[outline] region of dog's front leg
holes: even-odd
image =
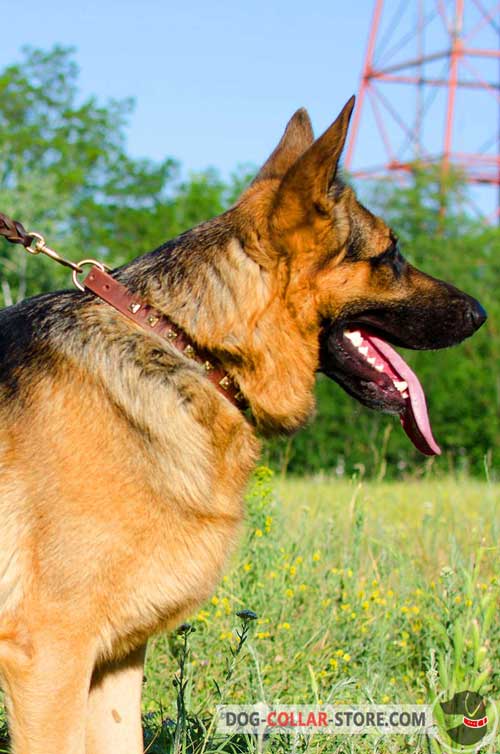
[[[94,662],[94,648],[86,644],[84,640],[68,632],[68,637],[62,639],[50,630],[31,637],[20,643],[15,637],[1,642],[2,670],[2,682],[5,692],[13,754],[85,754],[85,727],[89,688]]]
[[[143,741],[141,721],[141,697],[146,643],[123,659],[106,663],[95,671],[91,686],[88,707],[86,742],[86,754],[143,754]]]

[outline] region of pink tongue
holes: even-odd
[[[428,414],[424,392],[418,378],[398,353],[384,341],[373,335],[363,332],[363,337],[381,356],[384,363],[384,372],[407,382],[409,397],[406,401],[406,407],[399,416],[404,430],[417,449],[426,455],[440,455],[441,451],[433,437]],[[397,374],[391,374],[392,370]]]

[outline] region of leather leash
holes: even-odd
[[[109,274],[105,265],[93,259],[86,259],[76,263],[62,257],[54,250],[48,247],[43,236],[35,232],[26,231],[22,224],[9,218],[0,211],[0,234],[9,242],[22,245],[29,254],[36,254],[42,253],[59,263],[73,270],[73,282],[80,291],[88,290],[147,332],[156,335],[172,345],[184,355],[202,365],[206,376],[221,394],[238,408],[242,410],[247,407],[247,403],[236,382],[208,352],[197,347],[190,337],[161,312],[144,302]],[[78,276],[86,265],[92,265],[82,284],[79,280]]]

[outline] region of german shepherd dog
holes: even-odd
[[[478,302],[450,285],[418,271],[404,260],[392,230],[357,201],[353,191],[336,176],[355,98],[351,99],[328,130],[316,141],[305,109],[292,116],[280,143],[233,208],[111,273],[133,293],[169,317],[193,342],[221,364],[245,397],[250,410],[244,414],[208,381],[202,366],[153,333],[143,330],[90,292],[66,291],[37,296],[0,312],[0,664],[14,753],[21,754],[136,754],[143,749],[139,710],[145,645],[151,634],[177,625],[212,593],[242,524],[242,492],[259,452],[257,433],[293,433],[311,416],[316,372],[323,370],[363,404],[400,415],[407,432],[423,452],[436,453],[419,381],[388,343],[415,349],[434,349],[454,345],[475,332],[487,317]]]

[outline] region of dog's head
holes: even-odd
[[[317,328],[320,359],[319,368],[364,405],[400,416],[404,429],[419,450],[430,455],[440,452],[431,432],[424,394],[417,377],[389,343],[412,349],[437,349],[453,345],[472,335],[485,322],[486,314],[477,301],[451,285],[419,271],[406,261],[400,250],[396,233],[357,201],[354,191],[339,180],[338,168],[354,103],[352,98],[329,129],[315,142],[306,111],[301,110],[292,118],[279,145],[261,170],[247,194],[247,202],[268,187],[267,232],[273,252],[286,266],[286,297],[288,305],[306,327]]]

